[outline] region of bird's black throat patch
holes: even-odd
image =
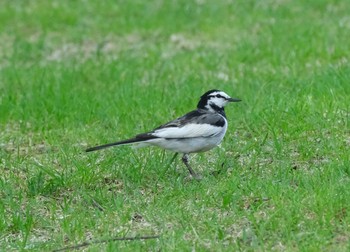
[[[223,107],[220,107],[212,103],[209,104],[209,105],[213,110],[221,115],[226,118],[226,115]]]

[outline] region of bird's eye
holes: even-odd
[[[217,94],[216,96],[217,98],[221,98],[223,97],[219,94]]]

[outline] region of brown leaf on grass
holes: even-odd
[[[344,220],[347,216],[347,209],[344,207],[339,210],[338,211],[335,216],[335,217],[339,222],[343,222]]]

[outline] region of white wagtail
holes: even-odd
[[[199,178],[190,166],[188,160],[188,154],[207,151],[220,144],[227,130],[227,121],[224,108],[229,102],[237,102],[241,101],[240,99],[232,98],[223,91],[215,90],[211,90],[202,95],[196,109],[192,111],[149,132],[139,134],[132,138],[125,140],[89,148],[85,152],[89,152],[98,150],[113,146],[131,144],[139,144],[139,146],[147,146],[152,145],[176,152],[175,156],[179,153],[183,154],[182,160],[188,169],[190,173],[194,178]]]

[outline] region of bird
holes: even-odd
[[[210,150],[220,144],[224,137],[227,130],[228,124],[224,108],[229,103],[242,101],[237,98],[232,98],[224,92],[216,89],[213,89],[206,92],[201,96],[196,109],[176,119],[162,125],[148,132],[140,134],[128,139],[93,147],[86,149],[86,153],[99,150],[114,146],[119,146],[124,145],[135,144],[139,147],[148,146],[157,146],[161,148],[175,152],[174,159],[180,152],[182,155],[182,161],[187,168],[191,176],[196,179],[200,179],[189,164],[189,154],[203,152]]]

